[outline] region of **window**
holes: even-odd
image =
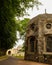
[[[47,29],[50,29],[51,27],[51,23],[47,23],[46,26]]]
[[[51,36],[47,36],[46,39],[47,45],[46,43],[46,48],[47,52],[52,52],[52,36],[50,35]]]
[[[34,23],[30,25],[30,27],[33,31],[34,30],[35,24]]]
[[[34,52],[34,45],[35,37],[33,36],[31,36],[29,42],[30,40],[30,51],[33,52]]]

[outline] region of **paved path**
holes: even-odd
[[[16,58],[10,57],[6,60],[0,61],[0,65],[49,65],[47,64],[39,63],[28,61],[20,60]]]

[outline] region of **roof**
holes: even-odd
[[[52,18],[52,14],[39,14],[39,15],[31,19],[29,23],[30,24],[34,22],[36,22],[40,19],[44,20],[45,19]]]

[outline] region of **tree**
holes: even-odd
[[[16,26],[18,33],[19,31],[19,36],[18,41],[20,39],[24,40],[24,42],[22,48],[21,47],[20,51],[25,51],[25,37],[27,25],[30,20],[29,18],[25,18],[22,20],[18,20],[18,22],[16,22]]]
[[[12,47],[13,47],[14,43],[15,45],[16,35],[16,30],[15,17],[18,16],[16,17],[24,16],[26,13],[26,9],[30,8],[28,7],[33,7],[35,3],[35,5],[42,4],[36,0],[35,1],[33,0],[0,0],[0,50],[6,50]]]
[[[25,35],[24,37],[25,34],[27,25],[30,19],[28,18],[24,18],[24,20],[18,20],[18,22],[16,22],[16,27],[18,32],[19,32],[21,40],[22,39],[24,39]]]
[[[16,25],[14,21],[13,20],[10,22],[11,21],[7,22],[2,23],[4,22],[0,23],[1,28],[0,26],[0,51],[4,53],[1,54],[4,55],[7,49],[12,48],[14,46],[16,39],[16,29],[15,25]]]

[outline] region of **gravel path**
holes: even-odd
[[[0,65],[48,65],[50,64],[46,64],[34,62],[21,60],[20,60],[16,58],[10,57],[6,60],[0,61]]]

